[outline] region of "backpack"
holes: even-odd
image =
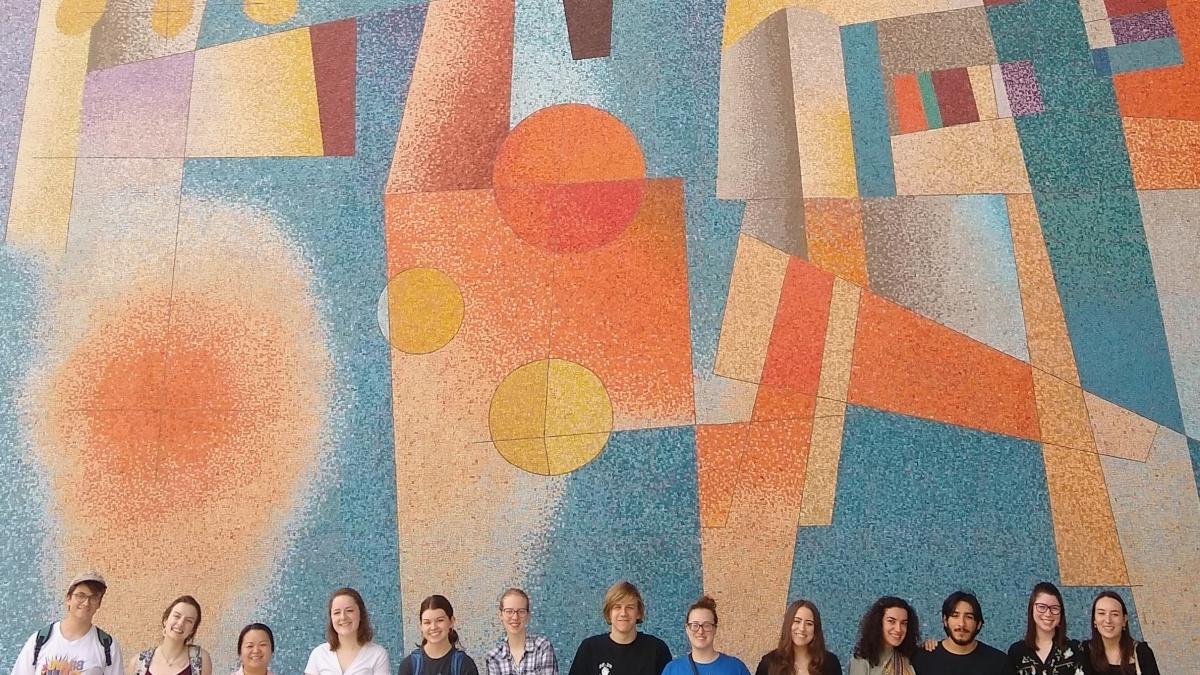
[[[409,654],[412,662],[412,675],[422,675],[422,664],[424,659],[423,650],[419,647]],[[453,648],[451,652],[451,671],[450,675],[461,675],[461,664],[463,659],[464,653],[461,649]]]
[[[38,662],[39,656],[42,649],[49,639],[55,624],[52,623],[41,630],[37,634],[34,645],[32,661],[32,665],[36,667]],[[108,634],[97,626],[96,629],[98,639],[104,650],[106,667],[112,667],[112,650],[113,638]]]

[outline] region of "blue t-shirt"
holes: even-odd
[[[696,666],[700,675],[749,675],[748,667],[739,659],[720,652],[716,660],[708,664],[696,662]],[[694,675],[688,655],[683,655],[672,660],[663,671],[662,675]]]

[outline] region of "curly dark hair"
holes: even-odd
[[[903,609],[907,614],[907,629],[904,639],[897,649],[903,655],[910,658],[916,650],[920,633],[918,617],[911,605],[903,599],[893,596],[885,596],[878,599],[868,610],[861,620],[858,639],[853,652],[854,657],[867,660],[872,667],[879,665],[884,650],[883,621],[886,611],[893,608]]]

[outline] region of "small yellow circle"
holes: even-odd
[[[386,315],[381,317],[381,326],[392,345],[401,351],[411,354],[427,354],[442,348],[454,338],[461,326],[464,315],[464,300],[459,288],[448,275],[434,268],[411,268],[398,274],[388,283],[380,304]]]
[[[607,392],[600,378],[582,365],[562,359],[545,359],[523,365],[504,378],[493,395],[489,413],[489,426],[492,440],[501,456],[518,468],[540,475],[559,475],[579,469],[601,453],[613,429],[613,408]]]

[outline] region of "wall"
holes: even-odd
[[[772,645],[786,601],[806,596],[822,607],[829,644],[847,662],[862,611],[885,592],[909,597],[933,637],[941,598],[961,586],[979,593],[988,619],[982,638],[1003,648],[1022,634],[1028,588],[1041,579],[1063,586],[1072,636],[1087,636],[1089,603],[1099,588],[1120,589],[1167,672],[1182,672],[1200,651],[1193,623],[1200,555],[1200,342],[1196,341],[1200,291],[1200,5],[1182,0],[619,0],[268,0],[250,1],[52,0],[11,8],[1,33],[0,164],[0,438],[0,509],[10,535],[0,545],[0,662],[11,663],[23,637],[60,613],[65,580],[84,566],[102,569],[112,584],[98,620],[133,653],[156,640],[158,612],[177,594],[194,593],[206,608],[200,639],[229,668],[240,626],[264,619],[279,636],[276,670],[297,672],[322,634],[328,592],[344,584],[362,590],[393,662],[418,639],[416,605],[431,592],[454,600],[467,649],[478,657],[499,634],[494,603],[503,587],[521,585],[534,594],[534,628],[552,636],[565,667],[581,637],[602,631],[600,596],[613,580],[631,578],[648,596],[647,629],[683,653],[682,610],[703,591],[719,599],[722,647],[751,663]]]

